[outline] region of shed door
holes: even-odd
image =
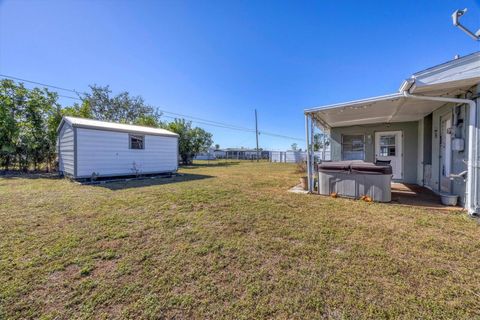
[[[388,132],[375,132],[375,158],[378,160],[389,161],[392,167],[393,175],[393,179],[403,179],[403,168],[402,159],[403,155],[402,146],[402,131],[390,131]]]
[[[452,136],[451,132],[452,122],[452,116],[450,112],[440,118],[441,123],[440,142],[441,161],[440,162],[440,191],[447,193],[451,193],[451,185],[452,183],[450,178],[452,162],[452,155],[451,142]]]

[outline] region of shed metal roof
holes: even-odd
[[[59,130],[65,121],[73,127],[78,127],[82,128],[102,130],[123,132],[136,133],[167,136],[178,137],[178,134],[165,129],[142,126],[126,124],[110,122],[96,120],[90,119],[73,117],[69,116],[64,116],[59,126]]]

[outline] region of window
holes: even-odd
[[[364,160],[365,156],[365,144],[363,135],[342,135],[342,160]]]
[[[393,135],[384,135],[380,136],[379,143],[380,141],[380,147],[379,156],[385,157],[388,156],[395,156],[396,154],[395,137],[394,133]]]
[[[130,135],[129,138],[130,142],[129,145],[130,149],[144,149],[144,136],[138,135]]]

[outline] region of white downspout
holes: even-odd
[[[469,115],[468,138],[467,184],[466,187],[467,198],[466,204],[469,214],[474,214],[478,213],[477,202],[478,193],[477,184],[477,169],[478,171],[477,154],[478,150],[476,145],[477,139],[475,130],[477,117],[476,110],[476,102],[473,100],[456,98],[440,97],[435,97],[416,95],[411,94],[404,90],[403,95],[407,98],[432,101],[449,102],[454,103],[469,104]]]
[[[313,119],[313,115],[311,115],[310,120],[310,165],[311,183],[309,189],[310,192],[313,193],[315,188],[314,183],[315,185],[315,163],[314,142],[314,131],[315,127]]]
[[[311,186],[311,175],[310,156],[310,143],[309,134],[310,136],[309,123],[308,114],[305,114],[305,122],[306,142],[306,149],[307,155],[306,153],[307,167],[307,181],[308,191],[312,193]]]

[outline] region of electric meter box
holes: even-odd
[[[455,151],[463,151],[464,149],[464,139],[458,138],[456,138],[452,140],[452,150]]]

